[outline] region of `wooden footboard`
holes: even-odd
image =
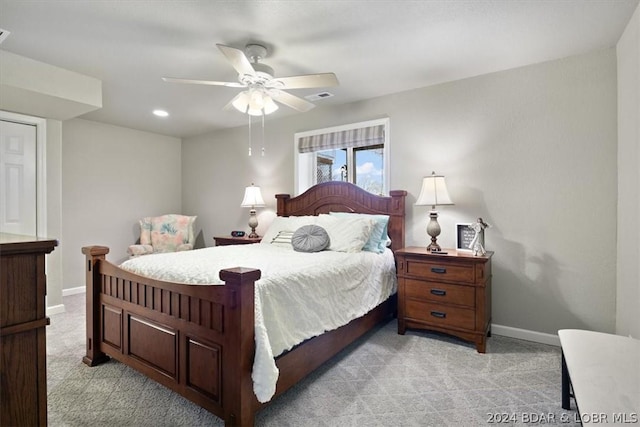
[[[260,270],[238,268],[220,271],[220,277],[227,284],[210,286],[177,284],[149,279],[123,270],[105,260],[109,248],[98,246],[82,248],[87,260],[87,352],[83,362],[93,367],[111,357],[136,369],[222,418],[227,425],[253,425],[253,417],[257,401],[254,395],[251,377],[254,349],[254,282],[260,278]]]

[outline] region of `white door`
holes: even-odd
[[[29,235],[37,235],[37,192],[36,181],[37,177],[36,125],[0,120],[0,232]]]

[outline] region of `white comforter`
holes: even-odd
[[[261,403],[269,401],[275,392],[279,372],[276,366],[274,358],[305,340],[337,328],[366,313],[396,292],[397,285],[393,253],[387,249],[383,255],[369,252],[351,253],[325,251],[314,253],[300,253],[289,248],[266,244],[253,244],[217,247],[175,253],[148,255],[128,260],[120,267],[138,274],[167,281],[195,284],[222,284],[218,274],[221,269],[236,267],[250,267],[260,269],[263,277],[256,283],[255,302],[255,337],[256,351],[252,375],[255,395]]]

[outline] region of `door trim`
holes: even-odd
[[[47,237],[47,222],[46,167],[46,119],[0,110],[0,120],[31,125],[36,125],[36,219],[36,235],[39,237]]]

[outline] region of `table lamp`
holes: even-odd
[[[431,242],[427,248],[430,251],[441,251],[441,247],[437,243],[437,237],[441,232],[441,228],[437,220],[439,213],[435,210],[436,206],[449,205],[453,205],[447,190],[444,176],[437,175],[433,171],[431,175],[423,178],[422,187],[418,198],[415,204],[419,206],[424,205],[431,205],[432,207],[429,214],[430,220],[427,226],[427,233],[431,238]]]
[[[251,238],[255,238],[259,237],[255,231],[256,227],[258,226],[258,222],[255,207],[264,207],[265,205],[264,201],[261,194],[260,187],[256,187],[252,182],[251,186],[246,187],[244,197],[240,207],[250,207],[250,216],[248,224],[251,229],[251,232],[248,237]]]

